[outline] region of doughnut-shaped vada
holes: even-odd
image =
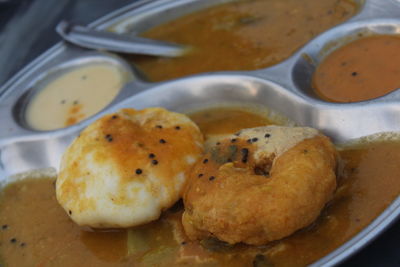
[[[142,110],[124,109],[114,114],[106,115],[86,128],[67,150],[63,156],[59,174],[56,184],[56,192],[57,200],[75,222],[80,225],[98,228],[129,227],[149,222],[158,218],[161,212],[174,204],[182,195],[188,172],[192,166],[203,154],[203,137],[197,126],[185,115],[167,111],[161,108],[149,108]]]
[[[182,219],[185,232],[191,240],[213,237],[232,244],[241,242],[254,245],[260,245],[285,237],[310,224],[317,218],[324,206],[331,198],[336,187],[336,175],[337,153],[331,141],[313,128],[267,126],[242,130],[236,134],[217,142],[201,160],[193,168],[184,195],[185,210]]]

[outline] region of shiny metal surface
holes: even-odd
[[[46,75],[72,59],[90,57],[94,52],[63,44],[57,45],[29,65],[0,89],[0,120],[3,125],[0,129],[0,180],[6,181],[9,175],[36,168],[51,167],[57,168],[64,149],[85,126],[104,114],[123,107],[145,108],[151,106],[162,106],[175,111],[181,111],[222,103],[252,103],[265,105],[291,119],[298,124],[318,128],[337,142],[341,142],[368,135],[383,132],[400,131],[400,89],[382,97],[367,101],[346,104],[330,103],[318,99],[309,88],[311,76],[317,64],[333,49],[363,35],[387,33],[400,35],[400,0],[367,0],[359,14],[348,21],[323,33],[311,41],[286,61],[272,67],[255,71],[243,72],[226,72],[203,74],[163,83],[149,83],[142,79],[139,73],[132,69],[135,79],[124,87],[112,104],[98,114],[76,125],[63,129],[46,132],[37,132],[26,127],[21,118],[24,102],[31,86],[42,75]],[[162,0],[158,1],[141,1],[113,13],[90,25],[100,30],[108,28],[118,32],[139,33],[155,25],[201,8],[227,1],[205,1],[185,0],[175,1]],[[400,215],[400,199],[398,198],[377,218],[365,229],[353,238],[330,254],[313,264],[315,266],[331,266],[339,263],[368,243],[392,223]],[[118,64],[125,64],[122,60],[118,59]]]
[[[169,57],[176,57],[183,56],[190,48],[185,46],[171,43],[144,38],[129,34],[117,33],[101,30],[96,30],[80,25],[71,24],[65,21],[62,21],[57,25],[56,30],[59,35],[65,40],[78,46],[91,49],[103,50],[115,52],[125,53]]]

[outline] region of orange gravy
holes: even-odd
[[[0,211],[0,222],[1,226],[0,239],[1,258],[7,266],[80,266],[85,265],[110,266],[106,263],[121,261],[126,254],[126,232],[118,230],[99,232],[94,232],[88,229],[84,230],[75,225],[66,215],[64,210],[58,204],[55,195],[54,179],[29,179],[7,186],[1,194]]]
[[[179,203],[163,214],[159,220],[149,224],[125,230],[94,231],[90,229],[80,227],[73,223],[58,204],[55,197],[54,179],[28,179],[8,185],[0,194],[0,260],[7,266],[139,266],[164,265],[179,266],[183,265],[242,266],[303,266],[311,263],[327,254],[348,240],[366,226],[396,198],[400,191],[400,142],[378,141],[347,148],[340,152],[345,167],[340,176],[338,188],[334,198],[325,209],[314,224],[282,240],[259,247],[240,245],[231,246],[212,240],[193,242],[188,241],[184,233],[180,222],[182,207]],[[268,119],[241,109],[229,108],[203,110],[190,116],[199,124],[204,134],[223,133],[232,133],[238,130],[231,117],[240,118],[244,121],[239,127],[252,127],[268,124]]]
[[[290,56],[297,50],[318,34],[352,17],[358,10],[358,5],[352,0],[261,0],[244,0],[227,3],[193,13],[156,27],[143,34],[146,37],[184,44],[194,47],[193,51],[186,56],[178,58],[130,57],[135,64],[153,81],[161,81],[204,72],[228,70],[253,70],[267,67],[282,61]]]
[[[205,136],[209,135],[222,134],[231,134],[245,128],[249,128],[268,125],[273,123],[270,119],[265,116],[267,115],[260,113],[256,113],[244,108],[242,109],[238,107],[237,109],[226,107],[228,108],[210,108],[200,112],[196,112],[189,115],[192,120],[196,122],[199,127],[201,131]]]
[[[317,68],[313,76],[313,87],[318,95],[323,99],[332,102],[354,102],[367,100],[382,96],[395,90],[400,88],[400,36],[381,35],[365,37],[352,42],[338,49],[327,56]]]

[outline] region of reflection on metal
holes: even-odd
[[[76,45],[90,49],[105,50],[115,52],[157,56],[170,57],[177,57],[182,56],[191,49],[185,46],[161,41],[149,39],[132,35],[132,34],[115,33],[106,31],[92,29],[84,26],[71,24],[65,21],[62,21],[57,25],[56,30],[61,37],[65,40]]]
[[[2,124],[0,128],[0,182],[5,181],[7,176],[34,168],[53,167],[57,168],[64,149],[82,129],[102,115],[124,107],[131,107],[139,109],[151,106],[161,106],[178,112],[221,103],[249,103],[265,105],[301,125],[318,128],[338,142],[346,141],[364,136],[381,132],[400,131],[400,91],[396,91],[382,97],[367,101],[349,104],[324,102],[313,95],[309,85],[314,68],[331,49],[332,43],[357,37],[359,32],[386,33],[398,33],[400,28],[400,2],[393,0],[367,0],[359,14],[348,21],[329,30],[315,38],[287,60],[277,65],[256,71],[224,72],[199,75],[168,82],[154,84],[146,82],[136,73],[136,79],[127,84],[109,107],[92,117],[74,126],[49,132],[38,132],[26,128],[20,118],[24,100],[31,87],[39,78],[55,69],[72,58],[90,57],[93,52],[77,47],[59,44],[29,65],[6,84],[0,91],[0,120]],[[173,1],[162,0],[139,2],[112,14],[91,25],[100,29],[111,27],[121,30],[117,22],[129,17],[133,18],[130,25],[124,24],[127,30],[134,32],[141,32],[157,21],[164,20],[182,15],[188,10],[204,7],[206,1],[185,0]],[[400,198],[398,198],[370,225],[348,242],[314,264],[316,266],[331,266],[337,264],[356,252],[389,226],[400,215]]]

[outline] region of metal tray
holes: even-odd
[[[254,71],[227,72],[207,73],[161,83],[149,83],[133,68],[122,59],[110,54],[91,51],[60,43],[50,49],[27,66],[4,85],[0,90],[0,120],[2,124],[0,131],[0,185],[7,183],[11,175],[35,169],[51,167],[58,168],[61,155],[66,147],[83,128],[106,113],[125,107],[133,107],[139,109],[151,106],[162,106],[175,111],[182,111],[222,103],[250,103],[264,105],[299,124],[318,128],[337,142],[347,141],[375,133],[400,130],[399,109],[400,90],[372,100],[349,104],[329,103],[318,99],[309,88],[312,73],[319,62],[335,48],[357,38],[361,35],[389,33],[397,35],[400,31],[400,2],[395,0],[366,0],[358,14],[349,20],[319,35],[284,62],[271,67]],[[90,61],[101,61],[116,65],[124,70],[133,74],[134,80],[126,85],[113,102],[97,114],[73,126],[53,131],[36,131],[28,127],[24,120],[23,113],[27,103],[34,92],[31,88],[56,72],[74,65],[84,64]],[[229,0],[208,1],[184,0],[175,1],[165,0],[154,1],[144,0],[135,3],[110,14],[89,25],[99,29],[109,28],[119,32],[140,33],[154,26],[193,11],[224,2]],[[313,264],[317,266],[325,265],[329,266],[337,264],[363,247],[391,224],[400,215],[400,198],[397,198],[385,211],[360,233],[328,255]]]

